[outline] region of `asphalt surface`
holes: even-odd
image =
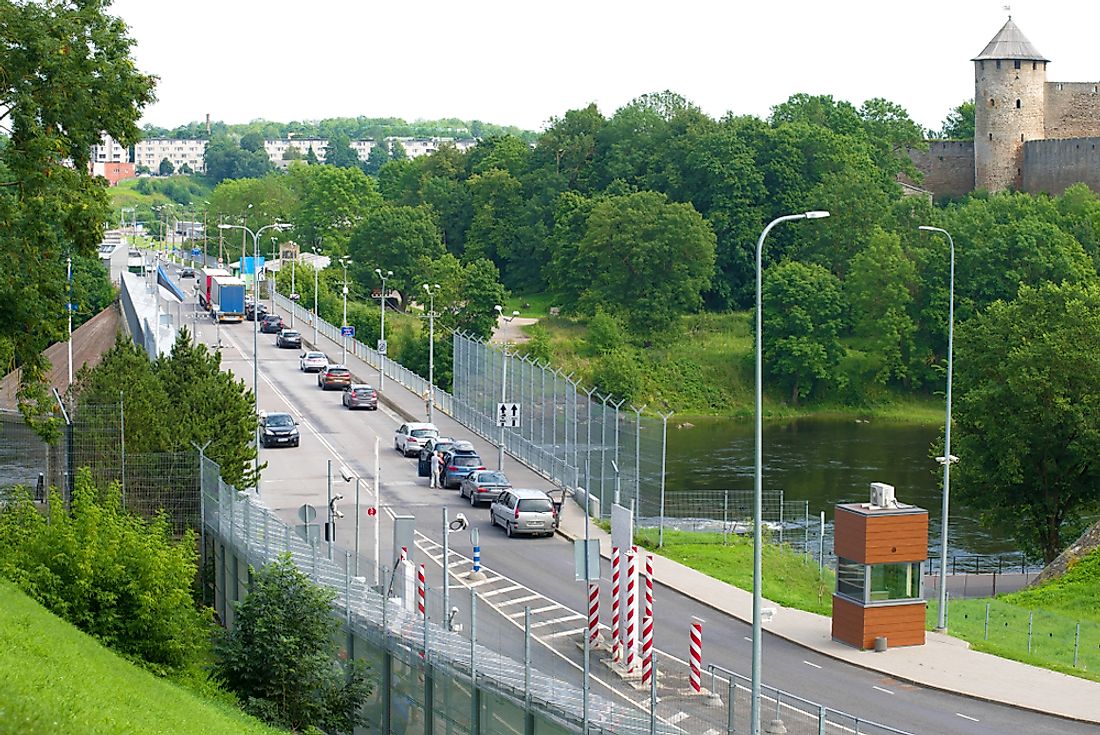
[[[474,509],[453,490],[429,490],[427,478],[417,478],[415,458],[404,458],[393,450],[393,432],[404,419],[384,403],[379,411],[348,411],[341,404],[339,391],[325,392],[317,388],[315,375],[298,371],[298,351],[276,349],[273,335],[260,335],[258,347],[260,371],[259,410],[288,411],[300,420],[302,447],[261,449],[260,460],[268,463],[259,491],[266,504],[291,523],[297,523],[297,509],[306,502],[325,512],[328,459],[334,462],[334,490],[348,498],[339,505],[346,516],[338,524],[338,543],[349,548],[354,547],[354,483],[343,483],[338,469],[342,464],[360,477],[360,547],[363,558],[373,557],[374,524],[366,509],[377,504],[381,559],[391,559],[389,511],[416,515],[418,531],[425,535],[412,553],[414,562],[426,562],[430,587],[441,588],[441,566],[437,563],[444,506],[452,519],[461,511],[479,531],[483,566],[507,579],[478,588],[478,641],[523,661],[522,611],[524,606],[550,607],[536,632],[535,665],[541,672],[581,685],[579,635],[569,633],[585,625],[578,613],[587,606],[584,585],[573,580],[573,548],[561,538],[507,539],[501,529],[489,527],[487,509]],[[902,683],[885,676],[831,659],[768,634],[764,642],[764,683],[847,713],[909,732],[960,735],[1021,731],[1038,735],[1096,734],[1100,729],[1090,725]],[[687,623],[694,614],[705,618],[704,658],[748,676],[751,647],[749,626],[659,585],[655,591],[654,646],[665,655],[687,658]],[[252,324],[215,326],[198,320],[198,338],[209,345],[221,338],[223,366],[252,386]],[[629,706],[625,698],[645,698],[610,674],[599,655],[593,655],[593,691]],[[453,554],[450,605],[460,608],[455,620],[469,627],[470,592],[459,579],[469,567]],[[688,703],[682,712],[703,719],[679,723],[688,732],[707,732],[713,718],[725,713]],[[472,549],[466,532],[450,534],[451,550],[468,558]],[[477,437],[459,434],[474,441],[488,467],[495,467],[496,450]],[[601,607],[603,623],[608,620],[610,581],[605,569]],[[373,498],[376,441],[379,447],[380,505]],[[307,340],[313,336],[311,327],[296,323]],[[340,350],[321,345],[334,361]],[[374,383],[377,375],[364,374],[355,378]],[[389,393],[405,390],[387,381]],[[516,468],[515,460],[507,458],[504,469]]]

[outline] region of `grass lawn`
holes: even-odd
[[[86,735],[133,733],[172,735],[200,731],[209,735],[272,735],[285,732],[264,725],[226,703],[204,699],[192,691],[156,677],[117,656],[90,637],[51,614],[6,580],[0,580],[0,732],[24,735],[53,735],[57,733],[79,733]]]
[[[664,534],[664,547],[657,549],[657,529],[639,529],[634,538],[638,545],[739,588],[752,591],[753,559],[752,539],[731,535],[727,537],[728,545],[723,545],[723,534],[666,530]],[[816,562],[784,545],[765,544],[762,559],[764,581],[763,596],[785,606],[825,615],[831,614],[831,596],[835,585],[833,572],[827,568],[822,573]]]

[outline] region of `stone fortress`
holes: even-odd
[[[920,186],[938,196],[961,196],[973,190],[999,191],[1004,190],[1058,194],[1074,183],[1083,182],[1100,193],[1100,82],[1047,82],[1047,58],[1037,51],[1010,18],[973,61],[975,74],[975,140],[929,140],[929,151],[911,151],[911,157],[925,176]]]

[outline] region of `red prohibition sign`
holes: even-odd
[[[376,508],[372,506],[367,509],[367,515],[371,517],[375,516],[377,512]]]

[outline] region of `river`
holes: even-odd
[[[895,486],[897,500],[929,510],[931,547],[939,548],[942,469],[931,456],[930,444],[938,437],[942,425],[915,425],[906,423],[826,419],[799,419],[763,424],[764,488],[783,488],[785,500],[808,500],[811,517],[823,510],[830,525],[836,503],[868,501],[870,482],[883,482]],[[695,490],[752,489],[754,472],[754,429],[752,421],[715,418],[694,418],[669,421],[667,488],[668,494]],[[951,554],[999,554],[1016,550],[1012,539],[980,527],[977,513],[953,495],[949,518],[949,549]],[[686,421],[693,427],[673,428]]]

